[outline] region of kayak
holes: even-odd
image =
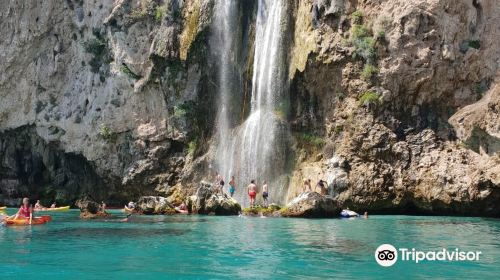
[[[344,218],[359,217],[359,214],[353,211],[349,210],[342,210],[340,214],[341,217]]]
[[[70,206],[62,206],[64,207],[49,208],[35,209],[34,211],[38,212],[55,211],[68,211],[70,208]]]
[[[15,219],[5,220],[6,225],[9,226],[24,226],[29,225],[29,218],[19,218]],[[44,224],[52,220],[53,219],[49,216],[39,216],[41,217],[36,217],[32,218],[32,222],[31,225],[37,225]]]

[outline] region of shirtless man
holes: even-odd
[[[308,179],[304,180],[303,190],[304,188],[303,192],[312,191],[311,186],[311,179]]]
[[[230,181],[229,182],[229,188],[230,196],[233,197],[235,190],[235,178],[236,177],[232,176]]]
[[[269,197],[268,190],[268,186],[266,181],[264,181],[264,185],[262,187],[262,192],[263,190],[262,195],[265,208],[266,207],[268,207],[268,195]]]
[[[42,205],[41,204],[40,200],[37,200],[37,201],[34,207],[34,210],[43,210],[45,207]]]
[[[250,207],[253,207],[254,205],[257,192],[257,187],[255,183],[255,180],[251,180],[251,182],[248,186],[247,188],[249,197],[250,197]]]

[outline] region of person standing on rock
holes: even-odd
[[[251,183],[248,185],[247,190],[248,188],[248,193],[250,200],[250,207],[254,207],[256,195],[257,193],[257,187],[255,183],[255,180],[251,180]]]
[[[321,179],[320,179],[317,184],[316,187],[319,188],[319,193],[324,196],[327,195],[327,189],[325,185],[326,182]]]
[[[233,176],[231,176],[231,180],[229,182],[229,192],[231,197],[233,197],[235,190],[235,177]]]
[[[304,182],[303,188],[303,192],[312,191],[311,186],[311,179],[305,179]]]
[[[268,185],[266,181],[264,181],[264,183],[262,187],[262,196],[264,204],[264,205],[267,209],[268,205],[268,195],[269,197],[268,189]]]

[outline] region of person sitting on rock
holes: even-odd
[[[50,208],[56,208],[56,203],[55,202],[51,204]]]

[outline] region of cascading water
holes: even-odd
[[[259,0],[258,5],[255,38],[255,50],[254,54],[250,114],[243,124],[233,129],[230,128],[228,109],[231,90],[227,90],[225,85],[220,84],[220,97],[218,124],[218,140],[216,162],[216,167],[226,180],[232,176],[236,176],[237,188],[235,197],[242,205],[248,205],[248,199],[246,193],[246,187],[253,178],[260,187],[266,180],[270,187],[270,196],[273,202],[283,203],[286,192],[285,185],[282,180],[282,176],[285,172],[287,153],[288,127],[285,120],[289,102],[288,95],[286,53],[286,41],[284,37],[287,21],[285,9],[288,1],[278,0]],[[219,76],[223,77],[222,73],[228,70],[224,65],[225,61],[221,56]],[[223,45],[231,48],[229,38]],[[220,79],[219,82],[229,84],[229,80]],[[227,35],[235,34],[229,31]],[[228,17],[228,12],[223,14]],[[227,26],[222,29],[231,28]],[[225,3],[229,1],[220,1]]]
[[[237,21],[238,9],[237,0],[220,0],[216,2],[214,9],[215,15],[213,26],[213,35],[210,43],[215,56],[215,62],[217,66],[217,74],[218,98],[217,106],[218,110],[217,119],[217,135],[216,162],[216,166],[220,173],[227,179],[230,171],[229,168],[232,156],[232,146],[234,142],[231,137],[232,131],[232,104],[235,99],[235,95],[239,94],[239,90],[234,86],[237,79],[235,76],[236,71],[235,62],[235,58],[236,48],[234,43],[234,39],[238,26]]]

